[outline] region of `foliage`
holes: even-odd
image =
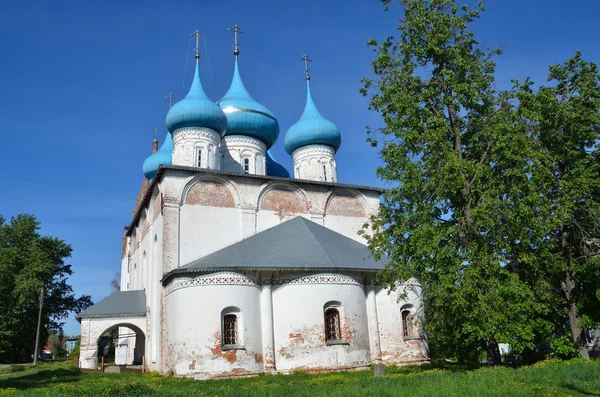
[[[549,357],[565,360],[573,359],[579,357],[579,349],[577,345],[570,337],[566,336],[562,336],[554,339],[550,343],[552,350]]]
[[[121,272],[119,271],[117,272],[116,272],[113,279],[112,279],[110,283],[111,291],[114,292],[120,291],[121,289],[120,280],[121,282]]]
[[[372,395],[393,396],[397,395],[426,396],[436,395],[487,396],[560,396],[567,395],[578,396],[593,395],[600,387],[600,362],[587,362],[579,361],[565,362],[551,360],[533,366],[516,369],[499,367],[470,370],[450,364],[439,365],[435,364],[418,367],[387,367],[384,377],[373,377],[373,371],[342,372],[313,375],[305,373],[286,375],[269,375],[246,378],[224,380],[196,381],[192,379],[158,376],[154,374],[117,373],[113,374],[86,373],[64,366],[48,366],[0,378],[0,396],[71,396],[75,395],[96,396],[196,396],[200,395],[241,396],[359,396]]]
[[[494,81],[495,64],[493,59],[501,51],[480,47],[469,27],[484,8],[481,3],[473,7],[457,6],[454,0],[401,0],[405,14],[398,27],[399,37],[389,37],[380,44],[372,38],[368,43],[378,55],[372,63],[375,79],[364,79],[363,95],[371,95],[370,108],[380,113],[385,124],[381,129],[368,129],[371,144],[379,147],[384,165],[377,170],[377,175],[393,185],[384,195],[379,217],[373,221],[376,233],[368,241],[376,257],[386,254],[391,260],[379,277],[379,281],[391,288],[414,277],[423,285],[426,295],[426,328],[429,332],[432,350],[441,356],[457,357],[462,361],[478,362],[481,351],[487,350],[488,358],[497,363],[500,358],[497,342],[508,343],[515,352],[534,348],[537,334],[551,332],[551,325],[535,314],[547,312],[547,307],[538,301],[528,283],[512,270],[514,241],[528,246],[544,227],[535,214],[542,204],[532,177],[535,153],[524,128],[515,128],[516,116],[510,94],[496,92]]]
[[[56,333],[51,331],[48,338],[48,342],[51,348],[51,353],[54,359],[62,358],[66,357],[67,353],[62,340],[61,334]]]
[[[44,290],[44,300],[42,330],[39,341],[45,341],[50,331],[60,332],[61,328],[70,312],[77,312],[92,304],[89,296],[75,297],[72,288],[67,282],[67,277],[72,274],[71,265],[65,264],[64,260],[71,256],[72,248],[62,240],[49,236],[40,236],[39,231],[40,225],[33,215],[20,214],[7,223],[4,218],[0,217],[0,355],[8,355],[11,361],[30,360],[34,349],[38,315],[40,290]]]
[[[582,357],[588,357],[582,330],[600,326],[600,153],[600,75],[596,64],[585,62],[579,52],[563,64],[550,66],[548,84],[535,91],[531,80],[516,84],[515,91],[519,103],[518,112],[521,124],[525,125],[540,161],[534,172],[539,182],[537,188],[547,210],[539,214],[545,220],[546,232],[531,252],[536,257],[535,265],[524,269],[524,273],[542,273],[554,291],[560,291],[559,299],[552,304],[560,315],[556,325],[556,334],[564,334],[564,323],[573,342],[578,343]]]

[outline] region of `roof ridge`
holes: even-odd
[[[333,265],[333,263],[323,249],[319,241],[314,235],[310,229],[306,222],[310,222],[315,224],[316,225],[321,226],[316,223],[301,216],[296,217],[301,218],[303,225],[304,226],[319,248],[319,249],[326,259],[329,264]]]

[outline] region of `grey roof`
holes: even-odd
[[[291,183],[307,184],[320,185],[341,188],[364,190],[376,192],[380,194],[387,190],[383,188],[333,182],[309,180],[261,175],[231,172],[193,167],[161,164],[155,176],[150,183],[134,216],[129,226],[125,226],[125,233],[128,235],[141,216],[142,210],[150,200],[155,185],[158,184],[162,176],[167,170],[193,172],[200,173],[222,175],[255,179],[283,181]]]
[[[299,216],[192,262],[182,267],[173,270],[164,277],[165,281],[173,275],[184,273],[199,272],[219,269],[260,270],[272,270],[277,269],[298,271],[305,270],[339,270],[352,271],[356,270],[374,272],[381,270],[387,261],[385,257],[376,263],[367,246],[311,221]]]
[[[146,316],[146,299],[144,290],[135,290],[133,291],[119,291],[115,292],[99,302],[91,306],[77,315],[77,319],[86,318],[126,317],[127,316]]]

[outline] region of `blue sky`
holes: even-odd
[[[374,176],[379,156],[365,141],[365,125],[379,125],[379,117],[367,110],[367,100],[358,94],[361,76],[369,76],[374,53],[364,44],[370,37],[381,39],[394,33],[402,9],[394,5],[386,14],[378,0],[230,1],[4,1],[0,2],[0,114],[2,137],[0,214],[9,218],[19,213],[34,213],[42,223],[42,232],[63,238],[74,247],[72,284],[77,294],[90,294],[96,302],[110,293],[109,281],[119,269],[123,226],[128,225],[142,180],[141,164],[150,152],[154,128],[158,127],[161,143],[165,134],[164,121],[168,107],[167,92],[183,98],[191,81],[193,60],[189,34],[197,28],[203,33],[201,68],[205,91],[216,102],[228,89],[233,69],[232,34],[226,29],[236,23],[242,26],[240,66],[245,85],[253,97],[270,108],[279,119],[281,133],[273,153],[291,171],[291,160],[283,148],[283,134],[301,115],[306,97],[301,56],[305,52],[314,60],[310,65],[313,97],[322,114],[340,127],[344,140],[337,156],[340,182],[383,186]],[[489,0],[486,11],[474,27],[479,41],[486,46],[503,48],[505,54],[498,59],[498,87],[507,87],[511,78],[543,80],[549,65],[569,59],[578,48],[587,60],[600,62],[597,17],[600,13],[600,2],[593,0]],[[65,328],[67,334],[77,334],[80,326],[72,319]]]

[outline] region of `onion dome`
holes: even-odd
[[[165,140],[160,148],[155,153],[150,156],[144,161],[142,169],[145,176],[148,180],[153,179],[160,165],[163,164],[169,165],[172,164],[172,157],[173,143],[172,138],[170,133],[167,133]]]
[[[290,178],[290,175],[286,168],[276,160],[270,150],[268,150],[266,158],[266,175],[271,176],[279,177]]]
[[[188,127],[201,127],[211,129],[223,135],[226,129],[227,120],[222,110],[207,97],[203,89],[200,78],[199,73],[198,61],[196,61],[195,75],[188,94],[181,100],[173,105],[169,111],[166,118],[166,127],[172,133],[181,128]]]
[[[341,146],[341,134],[337,126],[322,116],[317,109],[311,96],[309,79],[307,77],[307,98],[305,108],[300,120],[290,127],[285,136],[284,144],[286,152],[291,155],[294,151],[303,146],[319,144],[331,147],[336,151]]]
[[[274,144],[278,137],[279,133],[279,127],[278,122],[274,115],[270,110],[253,99],[244,86],[239,71],[238,62],[236,58],[234,73],[230,88],[223,98],[217,103],[226,115],[227,121],[227,130],[225,136],[238,135],[248,136],[260,140],[269,148]]]

